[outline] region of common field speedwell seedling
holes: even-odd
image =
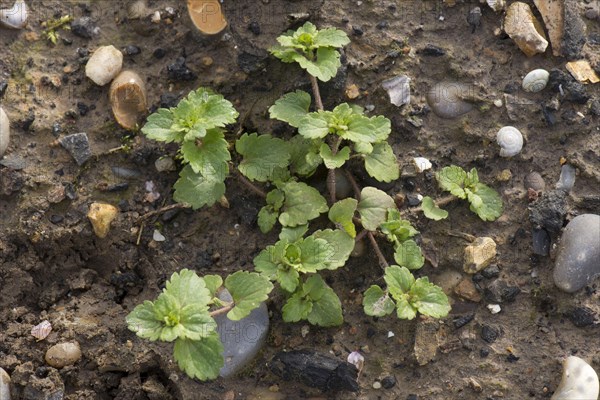
[[[300,90],[285,94],[269,108],[270,118],[288,123],[297,133],[287,140],[263,133],[247,132],[227,142],[225,134],[226,125],[234,123],[238,114],[228,101],[207,89],[201,88],[191,93],[174,108],[157,110],[141,131],[152,139],[180,144],[179,155],[184,166],[175,187],[174,199],[196,209],[219,201],[225,193],[225,180],[232,164],[239,180],[266,201],[257,216],[257,223],[263,233],[279,228],[279,240],[261,251],[253,260],[256,273],[236,272],[225,280],[224,287],[232,293],[234,303],[224,305],[214,294],[223,282],[216,276],[199,277],[185,270],[173,277],[157,300],[140,305],[127,317],[129,327],[142,337],[152,340],[175,341],[175,359],[188,375],[202,379],[215,378],[222,363],[220,346],[212,315],[227,311],[229,319],[241,319],[265,299],[276,283],[285,297],[281,317],[288,322],[306,320],[313,324],[328,327],[343,324],[342,304],[338,295],[320,274],[344,267],[358,240],[369,239],[383,269],[384,287],[373,285],[365,292],[363,304],[365,313],[372,316],[383,316],[394,312],[400,319],[412,319],[419,313],[438,318],[446,316],[450,309],[447,296],[426,277],[415,278],[412,273],[424,265],[425,259],[419,245],[419,232],[404,215],[421,209],[426,217],[438,220],[449,216],[440,206],[455,198],[468,199],[473,210],[482,220],[494,220],[502,214],[502,201],[494,190],[480,182],[474,169],[468,173],[456,166],[442,169],[436,176],[441,188],[452,193],[452,197],[436,201],[426,196],[420,208],[400,211],[391,195],[374,187],[359,187],[348,165],[349,160],[359,160],[368,175],[380,182],[391,182],[399,178],[400,167],[393,150],[387,141],[392,129],[390,119],[380,115],[369,115],[361,106],[343,103],[325,110],[320,94],[318,81],[332,80],[340,66],[340,49],[350,42],[345,32],[332,28],[319,30],[308,21],[295,31],[289,31],[278,38],[278,44],[270,49],[272,54],[286,63],[296,63],[308,73],[313,95]],[[327,170],[327,196],[302,180],[312,176],[320,167]],[[354,189],[354,197],[338,199],[336,192],[336,173],[345,175]],[[393,245],[395,265],[389,265],[377,242],[380,237]],[[233,158],[229,149],[236,149]]]

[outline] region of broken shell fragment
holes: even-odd
[[[546,86],[549,80],[550,73],[543,69],[537,69],[528,73],[523,80],[522,86],[525,91],[534,93],[543,90]]]
[[[10,122],[4,110],[0,106],[0,159],[8,147],[10,138]]]
[[[510,126],[506,126],[499,130],[496,137],[498,145],[501,147],[500,156],[505,157],[511,157],[516,155],[520,153],[522,149],[523,145],[523,137],[520,131],[514,127]]]
[[[548,45],[544,32],[543,27],[533,14],[532,10],[528,4],[518,1],[513,3],[508,7],[504,23],[504,30],[514,41],[517,45],[526,55],[530,57],[538,53],[544,53]]]
[[[405,75],[397,76],[386,80],[382,82],[382,86],[384,90],[386,90],[390,98],[391,103],[399,107],[405,104],[410,104],[410,83],[411,79]]]
[[[550,400],[572,400],[576,399],[587,400],[593,400],[598,399],[600,388],[598,375],[590,365],[581,358],[574,356],[568,356],[563,363],[563,373],[561,382]]]
[[[468,85],[460,83],[446,82],[442,82],[434,85],[428,92],[426,96],[427,102],[431,108],[434,114],[441,118],[452,119],[467,113],[473,109],[473,105],[469,101],[474,100],[473,89],[472,85]]]
[[[11,380],[9,375],[8,374],[4,369],[0,367],[0,399],[3,400],[11,400],[10,388],[10,384]]]
[[[188,0],[187,3],[188,12],[192,21],[198,30],[205,34],[212,35],[219,33],[227,26],[227,22],[222,12],[221,4],[219,0]]]
[[[27,21],[29,12],[28,8],[24,0],[16,0],[11,9],[0,9],[0,26],[12,29],[22,29],[27,25]]]
[[[505,8],[506,4],[506,0],[487,0],[487,3],[490,8],[497,12],[501,11]]]
[[[90,58],[86,65],[85,70],[86,76],[99,86],[103,86],[109,83],[121,71],[123,59],[123,53],[112,45],[99,47]]]
[[[101,203],[92,203],[88,212],[87,216],[91,223],[95,233],[99,238],[105,238],[108,234],[110,227],[111,222],[115,219],[118,213],[117,208],[109,204]]]
[[[130,130],[134,129],[142,117],[146,114],[147,108],[146,91],[144,82],[138,74],[129,70],[124,70],[114,80],[110,86],[109,95],[113,113],[117,122],[124,128]]]
[[[52,330],[52,326],[50,322],[48,320],[44,320],[39,324],[33,327],[31,331],[31,335],[35,337],[37,341],[39,341],[43,340],[49,335]]]

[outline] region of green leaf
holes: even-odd
[[[224,127],[225,125],[234,123],[238,115],[232,104],[221,95],[217,94],[206,88],[200,88],[195,91],[190,92],[186,98],[180,101],[177,107],[171,109],[176,126],[186,131],[186,139],[191,140],[203,136],[201,131],[206,131],[218,127]]]
[[[363,306],[365,314],[372,316],[382,317],[393,312],[395,308],[395,304],[391,298],[377,285],[373,285],[364,293],[363,302]]]
[[[400,300],[396,300],[397,316],[400,319],[404,319],[411,320],[415,318],[417,314],[417,310],[408,300],[407,296],[403,296]]]
[[[378,116],[370,118],[366,116],[358,114],[354,114],[348,118],[347,123],[348,131],[341,136],[354,142],[362,142],[371,143],[380,142],[386,140],[391,130],[391,121],[383,116]]]
[[[466,199],[466,194],[463,189],[465,181],[467,178],[467,173],[461,168],[457,166],[448,166],[450,167],[445,167],[440,171],[436,173],[436,178],[440,186],[443,190],[448,191],[452,194],[462,199]]]
[[[386,222],[381,223],[380,228],[383,233],[387,235],[388,240],[392,242],[399,243],[403,242],[419,233],[411,224],[410,222],[401,218],[401,212],[394,208],[388,210]]]
[[[298,291],[291,296],[288,300],[284,306],[282,310],[282,317],[285,322],[297,322],[301,320],[305,320],[311,312],[313,307],[313,302],[307,298],[303,295],[302,291]]]
[[[283,204],[285,200],[285,196],[284,192],[278,189],[274,189],[267,193],[266,200],[267,204],[272,206],[275,211],[279,211],[283,205]]]
[[[270,231],[274,226],[277,221],[278,216],[278,212],[273,211],[273,207],[268,205],[262,207],[258,214],[257,223],[262,233],[266,233]]]
[[[471,203],[470,209],[478,215],[483,221],[494,221],[502,215],[503,211],[503,202],[497,191],[482,183],[477,183],[473,191],[473,196],[475,196],[479,199],[478,206],[475,206],[474,202],[470,196],[469,199]]]
[[[206,310],[204,306],[198,303],[188,305],[180,309],[179,333],[177,337],[195,340],[201,340],[201,339],[209,336],[217,327],[216,323]]]
[[[334,28],[327,28],[318,31],[314,37],[314,41],[315,45],[320,46],[335,47],[339,48],[344,46],[350,43],[350,40],[345,32]]]
[[[181,307],[191,304],[196,304],[198,303],[207,306],[212,299],[211,293],[207,287],[205,281],[196,274],[195,272],[188,269],[182,269],[179,273],[175,272],[167,282],[164,291],[174,297],[178,302]]]
[[[234,308],[228,312],[227,316],[231,321],[239,320],[249,315],[252,310],[259,307],[261,303],[268,299],[268,294],[272,291],[273,286],[269,279],[263,275],[257,273],[253,273],[245,271],[238,271],[233,274],[229,275],[225,280],[224,286],[230,293],[235,304]]]
[[[401,300],[410,290],[415,281],[415,279],[411,272],[406,267],[400,267],[396,265],[391,266],[386,268],[385,271],[384,279],[388,287],[388,290],[394,299],[397,301]]]
[[[312,237],[325,240],[329,244],[330,249],[324,261],[326,269],[333,270],[343,266],[344,266],[355,246],[355,242],[353,238],[345,232],[341,230],[335,230],[327,229],[325,230],[318,230],[311,235]]]
[[[179,339],[175,342],[174,351],[174,358],[180,369],[184,371],[190,378],[196,378],[203,381],[217,378],[224,363],[222,354],[224,349],[220,339],[218,333],[214,332],[210,336],[199,340]]]
[[[157,319],[163,321],[160,330],[159,340],[168,342],[172,342],[181,335],[183,338],[180,322],[181,317],[180,312],[181,305],[175,297],[167,292],[163,292],[158,297],[154,303],[154,309]],[[206,312],[207,306],[204,307]]]
[[[354,144],[354,150],[356,153],[365,154],[365,155],[370,154],[373,150],[373,145],[370,143],[360,142]]]
[[[334,155],[331,150],[331,149],[327,144],[323,143],[320,149],[320,155],[328,169],[332,169],[339,168],[350,158],[350,149],[347,145],[341,149]]]
[[[423,277],[416,280],[410,291],[411,301],[412,305],[417,308],[420,313],[426,315],[436,318],[441,318],[447,316],[451,308],[447,297],[444,293],[441,288],[429,282],[428,277]]]
[[[244,157],[238,167],[240,172],[252,181],[256,180],[260,182],[274,181],[279,177],[281,170],[289,165],[290,159],[290,155],[287,143],[281,139],[271,137],[270,135],[257,135],[256,133],[248,134],[246,133],[239,138],[236,143],[236,151]]]
[[[372,152],[364,156],[365,163],[365,167],[370,176],[382,182],[390,182],[399,178],[399,165],[395,155],[390,145],[386,142],[374,143]]]
[[[310,323],[316,325],[326,327],[337,326],[343,324],[343,319],[341,303],[339,298],[332,288],[329,287],[319,275],[313,275],[307,280],[312,280],[315,285],[319,282],[320,297],[317,299],[311,296],[313,302],[311,311],[307,318]]]
[[[394,201],[391,197],[381,190],[371,187],[364,187],[361,192],[361,199],[358,205],[358,210],[360,214],[363,227],[370,231],[375,231],[382,222],[386,221],[388,209],[392,208],[396,208]]]
[[[293,174],[305,177],[311,176],[315,171],[318,166],[322,163],[322,159],[319,154],[321,140],[314,140],[306,139],[300,135],[295,135],[289,142],[289,148],[291,155],[290,170]]]
[[[356,231],[353,219],[358,203],[356,199],[348,198],[339,201],[332,205],[329,211],[328,216],[331,221],[343,229],[353,238],[356,236]]]
[[[220,181],[224,181],[228,171],[228,162],[231,158],[230,154],[228,150],[228,145],[223,133],[220,129],[212,129],[206,132],[206,136],[198,140],[199,144],[194,141],[185,141],[180,149],[185,162],[189,163],[194,172],[199,174],[212,180]]]
[[[308,230],[308,224],[301,225],[294,227],[283,227],[279,235],[279,240],[287,240],[287,242],[292,243],[299,241],[305,235]]]
[[[298,129],[298,133],[307,139],[321,139],[327,136],[329,132],[329,120],[332,112],[326,111],[319,111],[317,112],[310,113],[306,116],[300,121]]]
[[[275,104],[269,108],[270,116],[271,119],[275,119],[286,122],[292,126],[298,128],[302,119],[308,114],[311,101],[311,96],[306,92],[297,89],[295,92],[287,93],[275,102]]]
[[[335,249],[327,240],[319,238],[314,234],[296,243],[300,251],[300,260],[294,267],[299,271],[305,273],[312,273],[329,267],[335,253]]]
[[[223,283],[223,279],[218,275],[205,275],[201,278],[204,280],[206,287],[209,291],[212,298],[214,298],[216,295],[217,290],[221,287]]]
[[[179,143],[183,141],[184,133],[172,129],[174,119],[172,111],[168,109],[161,108],[154,113],[147,117],[147,122],[141,130],[148,138],[155,140],[169,143],[172,142],[177,142]]]
[[[288,292],[294,292],[299,284],[299,272],[295,269],[291,267],[286,269],[278,268],[276,276],[277,276],[277,280],[280,284],[282,288]]]
[[[297,62],[304,69],[310,74],[322,81],[327,82],[337,74],[337,70],[341,67],[340,56],[339,52],[332,48],[324,47],[319,47],[316,52],[316,60],[312,61],[308,59],[303,55],[297,53],[292,55],[292,59]]]
[[[136,333],[136,335],[142,338],[154,341],[158,340],[160,336],[163,324],[163,321],[158,319],[154,309],[154,303],[146,299],[142,304],[138,305],[127,315],[126,320],[128,325],[128,329]]]
[[[328,211],[327,202],[315,188],[311,187],[304,183],[291,181],[281,185],[280,189],[285,193],[285,201],[283,205],[281,214],[279,216],[279,221],[283,226],[292,227],[305,224],[309,221],[317,217],[322,213]]]
[[[401,266],[401,267],[405,267],[411,270],[420,269],[423,265],[425,260],[421,252],[420,248],[415,241],[411,240],[407,240],[403,242],[396,245],[395,248],[394,258],[397,264]]]
[[[180,173],[180,178],[174,185],[175,192],[173,196],[174,200],[181,203],[186,203],[192,206],[194,210],[202,207],[206,205],[211,206],[221,198],[225,192],[225,185],[223,181],[217,180],[212,177],[205,177],[200,174],[195,173],[189,165],[182,169]]]
[[[425,196],[422,201],[421,207],[424,213],[425,217],[438,221],[444,219],[448,217],[448,212],[440,208],[436,205],[431,197]]]
[[[256,270],[271,280],[275,280],[278,269],[281,262],[282,257],[277,250],[276,246],[282,248],[281,251],[283,251],[283,248],[286,244],[286,242],[282,241],[273,246],[267,246],[267,248],[261,251],[253,260],[254,265]]]

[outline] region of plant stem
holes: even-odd
[[[351,185],[355,194],[356,201],[360,201],[361,194],[361,190],[356,181],[352,175],[348,170],[344,170],[345,173],[347,178]]]
[[[369,231],[365,229],[363,230],[357,234],[355,238],[355,242],[357,242],[363,239],[365,235],[369,232]]]
[[[311,83],[313,94],[315,98],[315,102],[316,104],[317,110],[321,111],[324,110],[323,104],[320,93],[319,87],[318,85],[317,78],[309,74],[309,78]]]
[[[333,205],[336,201],[336,180],[335,173],[336,169],[334,168],[332,169],[328,169],[327,184],[328,189],[330,196],[330,200]],[[337,154],[340,145],[343,139],[338,136],[336,141],[331,143],[330,144],[331,151],[334,156]]]
[[[369,238],[375,252],[379,260],[380,266],[383,268],[390,267],[379,247],[372,232],[368,230],[367,235]]]
[[[230,304],[225,306],[210,312],[209,315],[212,317],[214,317],[228,312],[236,305],[232,303]]]
[[[434,204],[439,207],[440,207],[449,203],[457,199],[457,197],[453,195],[449,195],[438,199],[434,201]],[[410,208],[405,210],[401,212],[401,215],[404,216],[408,214],[413,214],[422,211],[422,207],[421,206],[417,206],[417,207]]]
[[[145,220],[149,218],[163,213],[174,209],[188,208],[191,206],[185,203],[176,203],[168,206],[163,207],[157,210],[152,211],[145,214],[140,217],[139,216],[139,220]]]
[[[243,184],[253,192],[263,198],[267,198],[267,195],[263,190],[259,188],[251,182],[236,169],[236,174],[240,182]]]

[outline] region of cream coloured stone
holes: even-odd
[[[123,53],[117,49],[113,45],[99,47],[88,60],[85,69],[86,76],[99,86],[103,86],[109,83],[118,75],[121,70],[123,61]]]
[[[496,255],[496,244],[492,238],[488,237],[477,237],[473,243],[465,247],[464,256],[464,271],[471,274],[475,274],[488,266],[492,261]]]
[[[526,55],[530,57],[538,53],[544,53],[548,45],[543,29],[540,23],[533,14],[529,5],[522,2],[514,2],[508,8],[504,22],[504,31],[514,40],[517,45]]]
[[[574,356],[568,356],[563,363],[563,373],[561,382],[550,400],[597,400],[600,391],[598,375],[590,365],[581,358]]]
[[[118,213],[117,208],[109,204],[101,203],[92,203],[88,212],[87,216],[91,223],[95,233],[99,238],[105,238],[108,234],[110,227],[111,222],[115,219]]]

